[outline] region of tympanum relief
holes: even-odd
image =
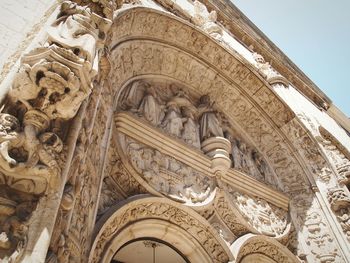
[[[159,192],[167,195],[174,199],[191,204],[194,204],[203,202],[212,194],[215,189],[215,182],[213,178],[204,175],[189,166],[184,164],[169,156],[163,154],[159,151],[146,146],[129,138],[125,138],[126,154],[131,163],[132,167],[155,189]]]
[[[168,83],[159,81],[143,80],[135,80],[123,89],[119,98],[118,107],[119,111],[125,111],[133,114],[135,117],[143,119],[148,123],[164,132],[174,138],[180,140],[188,146],[202,152],[211,157],[220,150],[213,150],[209,144],[212,138],[223,138],[231,147],[222,146],[222,152],[229,151],[225,154],[231,159],[232,168],[247,174],[262,182],[266,183],[271,186],[276,186],[274,175],[269,166],[257,149],[249,145],[238,134],[221,111],[217,109],[215,104],[208,95],[199,96],[195,94],[190,94],[185,87],[178,86],[173,83]],[[220,141],[215,141],[216,145],[219,145]]]

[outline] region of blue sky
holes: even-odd
[[[237,0],[230,0],[262,31],[332,100],[335,105],[339,108],[348,116],[350,116],[350,14],[350,0]]]

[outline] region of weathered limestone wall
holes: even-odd
[[[27,41],[28,38],[32,38],[40,29],[43,22],[51,12],[52,8],[58,0],[15,0],[9,1],[1,0],[0,3],[0,65],[0,72],[3,72],[15,60],[19,58],[21,51],[26,48],[30,41]]]

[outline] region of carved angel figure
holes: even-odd
[[[221,127],[221,125],[217,117],[217,115],[216,111],[212,108],[212,104],[210,103],[210,99],[208,95],[205,95],[200,98],[200,103],[198,107],[198,110],[200,118],[200,137],[202,141],[211,137],[223,137],[223,131]]]

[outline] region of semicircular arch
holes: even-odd
[[[129,199],[115,207],[110,208],[108,212],[103,216],[97,224],[97,229],[89,258],[89,262],[110,262],[116,252],[125,244],[133,240],[143,238],[155,238],[161,240],[170,244],[185,256],[192,262],[227,262],[233,259],[232,255],[225,243],[216,232],[216,231],[207,221],[194,211],[175,202],[168,199],[146,195]]]

